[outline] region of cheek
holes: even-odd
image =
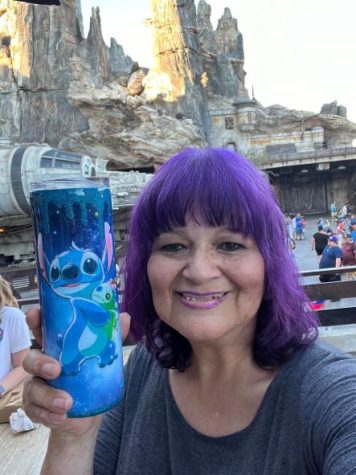
[[[172,278],[171,274],[172,273],[168,271],[169,267],[162,259],[153,256],[148,260],[147,269],[147,273],[150,285],[153,293],[157,290],[164,290],[164,288],[168,286]]]
[[[232,269],[232,274],[230,274],[230,279],[232,280],[241,288],[247,289],[255,292],[261,289],[264,289],[265,283],[265,267],[264,262],[262,256],[255,256],[257,257],[246,259],[242,266],[240,262],[236,262]]]

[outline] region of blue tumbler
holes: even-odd
[[[122,351],[116,278],[112,216],[111,193],[105,181],[81,180],[62,178],[31,184],[30,198],[34,229],[43,334],[43,351],[60,362],[62,369],[60,376],[48,382],[51,386],[70,392],[74,402],[68,417],[86,417],[101,413],[118,404],[122,396],[124,387]]]

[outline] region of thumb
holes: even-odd
[[[129,314],[125,312],[121,312],[120,315],[120,324],[121,328],[122,342],[123,340],[124,342],[128,335],[130,327],[131,318]]]

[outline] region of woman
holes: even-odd
[[[22,391],[23,387],[22,383],[27,374],[23,368],[23,361],[29,351],[31,343],[30,339],[29,330],[26,323],[25,316],[18,308],[18,304],[13,294],[9,283],[0,276],[0,423],[8,423],[10,414],[22,406]]]
[[[342,260],[342,266],[356,266],[356,245],[353,241],[351,234],[346,233],[342,241],[342,245],[341,247],[343,255]],[[356,272],[346,272],[346,278],[350,280],[356,280]]]
[[[231,151],[220,149],[187,149],[163,165],[142,193],[132,214],[124,272],[125,286],[122,306],[132,315],[131,334],[140,342],[132,353],[126,368],[126,390],[122,403],[107,414],[101,423],[100,417],[78,420],[66,420],[66,412],[71,405],[71,396],[48,386],[37,377],[28,384],[26,392],[26,409],[31,417],[53,427],[43,471],[47,474],[91,473],[94,456],[94,473],[150,474],[167,473],[259,474],[350,473],[356,464],[356,362],[350,357],[317,341],[317,323],[299,281],[299,274],[289,250],[284,220],[273,193],[263,174],[248,161]],[[32,352],[26,360],[27,370],[41,378],[53,378],[61,372],[58,363],[44,355]],[[33,312],[31,318],[33,327],[38,326],[38,315]],[[127,314],[122,314],[122,323],[127,326]]]

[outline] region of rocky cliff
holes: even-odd
[[[62,0],[60,8],[27,4],[10,0],[0,0],[0,134],[11,138],[12,142],[46,142],[52,145],[111,160],[116,168],[147,167],[164,160],[168,156],[186,145],[202,145],[204,141],[197,127],[189,120],[181,121],[170,115],[159,104],[159,99],[153,107],[142,94],[142,78],[146,75],[138,64],[125,54],[123,49],[113,38],[109,48],[105,44],[102,35],[99,9],[93,9],[87,39],[83,34],[80,0]]]
[[[331,144],[341,142],[349,145],[356,131],[356,126],[346,120],[346,109],[334,103],[323,106],[320,114],[289,110],[281,106],[264,107],[248,95],[245,84],[243,37],[229,9],[225,8],[215,31],[211,22],[211,8],[205,0],[200,0],[196,6],[194,0],[151,0],[152,17],[149,22],[154,36],[154,66],[149,72],[128,56],[114,38],[108,47],[103,40],[99,10],[93,8],[88,36],[84,37],[80,0],[61,0],[61,7],[34,5],[8,0],[0,0],[0,136],[10,137],[13,142],[46,142],[53,146],[110,160],[112,168],[139,168],[155,166],[185,146],[200,146],[209,143],[216,146],[231,146],[250,156],[262,154],[265,146],[270,145],[278,134],[278,141],[293,140],[286,136],[318,127],[323,127],[324,139]]]

